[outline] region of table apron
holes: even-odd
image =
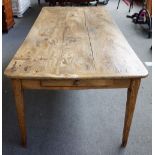
[[[22,79],[21,81],[23,90],[24,89],[55,89],[53,90],[62,89],[66,90],[73,89],[93,89],[110,88],[129,88],[131,81],[131,79],[83,79],[79,80],[71,79],[67,79],[61,80],[63,79],[49,80],[32,80]]]

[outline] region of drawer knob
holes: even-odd
[[[80,81],[78,80],[74,80],[73,85],[79,85],[80,83]]]

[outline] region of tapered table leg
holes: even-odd
[[[132,80],[129,88],[128,89],[127,96],[126,109],[124,123],[123,135],[122,140],[122,146],[125,147],[127,143],[130,129],[131,124],[132,120],[135,107],[136,101],[137,96],[139,87],[140,85],[140,81],[142,80],[138,79],[133,79],[135,80]]]
[[[12,82],[15,99],[16,105],[17,114],[19,125],[20,130],[21,134],[21,142],[24,147],[26,146],[26,131],[25,120],[24,105],[23,95],[23,91],[21,83],[21,80],[16,79],[12,79]]]

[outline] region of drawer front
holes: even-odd
[[[83,81],[79,80],[41,80],[40,84],[42,85],[40,86],[46,86],[44,87],[48,86],[46,87],[50,86],[48,87],[53,86],[79,86],[84,85]]]

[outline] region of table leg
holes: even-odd
[[[15,97],[16,107],[17,114],[19,125],[20,130],[21,134],[21,142],[23,146],[26,146],[26,131],[25,120],[24,105],[23,95],[23,91],[21,83],[21,80],[16,79],[12,79],[12,82],[14,94]]]
[[[140,79],[135,79],[133,80],[132,80],[129,88],[128,89],[127,96],[126,109],[124,123],[123,135],[122,140],[122,146],[125,147],[127,143],[130,129],[131,124],[134,111],[136,102],[136,98],[137,98],[138,91],[140,84]]]

